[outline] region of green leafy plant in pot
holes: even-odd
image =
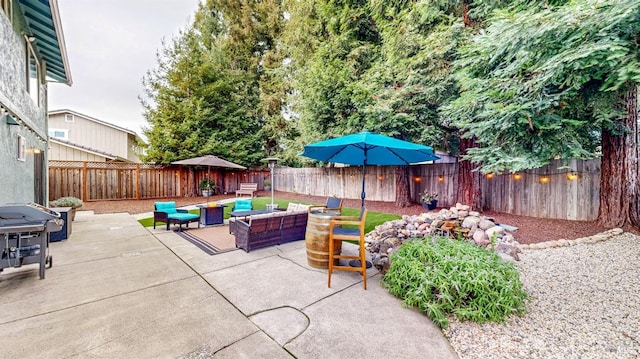
[[[49,203],[49,207],[55,208],[56,207],[72,207],[71,214],[71,219],[74,220],[75,216],[76,209],[77,209],[83,206],[83,201],[76,197],[61,197]]]
[[[438,194],[434,192],[430,192],[425,190],[425,192],[421,194],[420,200],[421,199],[422,204],[425,209],[432,210],[436,208],[437,207],[438,199],[437,201]]]
[[[267,179],[265,179],[264,182],[264,188],[267,192],[268,191],[271,189],[271,181]]]
[[[202,195],[205,197],[211,196],[215,194],[215,185],[216,185],[215,181],[208,178],[203,178],[201,182],[200,183],[199,187],[202,191]]]

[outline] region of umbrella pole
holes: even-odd
[[[208,164],[207,169],[208,169],[207,176],[207,180],[208,180],[207,184],[210,184],[210,167]],[[209,203],[208,198],[209,200],[209,196],[207,196],[207,199],[206,201],[207,207]],[[210,192],[206,193],[209,195],[210,195]],[[209,191],[209,189],[206,190]]]
[[[273,210],[274,206],[274,167],[272,167],[270,168],[271,186],[271,210]]]
[[[365,159],[363,165],[363,176],[362,183],[361,202],[361,215],[363,211],[365,206],[365,199],[366,195],[365,190],[366,170],[366,164],[367,166],[366,157],[366,148],[365,151]]]
[[[365,157],[363,165],[363,178],[362,183],[361,202],[361,206],[360,219],[364,212],[365,206],[365,199],[366,195],[365,191],[366,169],[367,162],[366,161],[366,147],[365,150]],[[361,263],[360,260],[351,260],[347,263],[352,267],[361,267]],[[372,264],[371,262],[367,261],[366,262],[366,269],[371,268]]]

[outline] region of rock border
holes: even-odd
[[[578,238],[573,240],[563,239],[549,241],[529,244],[519,244],[518,248],[522,250],[536,250],[545,249],[566,247],[584,244],[592,244],[608,240],[625,232],[620,228],[615,228],[591,236]]]
[[[390,265],[390,257],[407,239],[441,236],[450,238],[455,237],[466,240],[479,246],[496,252],[504,261],[511,262],[520,260],[518,254],[525,250],[536,250],[567,247],[583,244],[589,244],[603,242],[625,232],[620,228],[615,228],[591,236],[569,240],[565,239],[554,240],[528,244],[522,244],[517,241],[511,231],[517,231],[517,227],[496,223],[493,218],[484,216],[467,205],[456,202],[455,206],[435,212],[427,212],[414,216],[403,215],[401,219],[386,222],[379,225],[365,237],[365,247],[371,254],[372,264],[384,274]]]

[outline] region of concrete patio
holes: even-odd
[[[164,227],[155,230],[144,228],[129,213],[96,215],[91,212],[79,212],[73,224],[73,233],[67,241],[50,243],[50,252],[53,256],[53,267],[46,270],[46,279],[39,280],[37,264],[7,269],[0,276],[0,343],[3,358],[65,358],[69,357],[146,358],[204,358],[208,357],[283,358],[384,358],[395,357],[454,358],[458,357],[438,328],[424,315],[412,309],[403,308],[400,302],[379,285],[380,275],[374,268],[368,270],[368,290],[364,291],[359,273],[339,272],[334,274],[331,288],[327,288],[327,272],[308,266],[304,240],[246,253],[239,250],[211,256]]]

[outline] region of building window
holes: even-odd
[[[22,135],[18,135],[17,148],[17,159],[20,161],[26,161],[26,148],[25,139]]]
[[[27,77],[27,91],[31,97],[38,107],[40,106],[39,97],[40,71],[38,62],[32,47],[30,43],[27,43],[28,62]]]
[[[65,114],[65,122],[74,122],[74,115],[72,114]]]
[[[49,129],[48,132],[49,137],[58,139],[67,140],[68,140],[68,134],[69,130],[65,129]]]

